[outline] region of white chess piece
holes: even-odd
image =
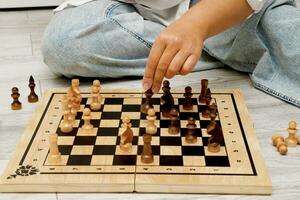
[[[102,95],[100,93],[100,89],[101,89],[100,85],[100,81],[98,80],[94,80],[92,88],[91,97],[91,110],[100,110],[101,108],[102,99]]]
[[[51,163],[59,163],[61,160],[61,153],[59,152],[58,145],[57,140],[58,142],[58,135],[55,133],[51,133],[53,134],[49,134],[49,145],[50,153],[49,151],[48,161]]]
[[[91,115],[91,110],[89,108],[85,108],[83,111],[83,115],[82,118],[84,121],[84,125],[83,123],[82,129],[84,129],[86,131],[92,130],[93,129],[93,125],[91,123],[92,116]]]
[[[64,133],[68,133],[72,131],[73,129],[73,122],[71,116],[71,111],[69,107],[69,102],[67,96],[65,95],[62,100],[62,110],[63,118],[62,122],[60,126],[61,131]]]

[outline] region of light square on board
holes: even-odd
[[[101,119],[101,116],[102,112],[93,112],[92,110],[91,115],[92,119]]]
[[[205,157],[203,156],[183,156],[183,165],[186,166],[206,166],[205,161]]]
[[[122,105],[116,105],[112,104],[114,105],[104,105],[103,110],[103,112],[121,112],[122,110]]]
[[[93,151],[93,147],[95,146],[91,145],[74,145],[71,152],[71,155],[92,155]]]
[[[95,145],[116,145],[117,139],[117,137],[113,136],[97,136],[96,140]]]
[[[151,144],[152,146],[156,145],[156,146],[160,145],[160,137],[158,136],[152,136]],[[138,145],[144,145],[143,138],[143,136],[140,136],[138,139]]]
[[[73,144],[75,137],[73,136],[59,136],[57,142],[58,145],[73,145]]]
[[[89,97],[86,103],[86,105],[90,105],[92,101],[92,99],[93,98]],[[102,96],[101,103],[102,105],[104,102],[104,98],[100,93],[100,96]]]
[[[227,156],[226,150],[227,149],[223,146],[220,147],[220,151],[216,153],[208,151],[208,147],[206,146],[204,147],[205,155],[208,156]]]
[[[140,126],[141,128],[145,128],[147,126],[148,122],[148,120],[140,120]],[[155,124],[158,128],[160,125],[160,120],[155,120]]]
[[[121,117],[121,119],[124,119],[125,116],[129,117],[131,119],[140,119],[141,113],[139,112],[122,112]]]
[[[84,128],[79,128],[77,134],[77,136],[96,136],[97,134],[98,128],[94,128],[90,130],[82,129]]]
[[[124,98],[123,104],[126,105],[141,105],[142,101],[142,99],[140,98]]]
[[[202,133],[202,137],[210,137],[212,136],[207,133],[207,129],[205,128],[201,128]]]
[[[120,145],[118,145],[117,144],[116,149],[115,155],[136,155],[137,153],[137,147],[136,145],[132,145],[132,147],[131,151],[125,151],[121,150]]]
[[[199,116],[200,120],[206,120],[210,121],[212,119],[209,117],[207,118],[202,116],[202,113],[199,113]],[[215,120],[219,120],[218,113]]]
[[[160,146],[160,149],[161,155],[182,155],[181,146]]]
[[[137,165],[142,166],[159,166],[159,156],[155,155],[153,157],[153,162],[151,163],[143,163],[141,160],[141,155],[138,155],[137,158]]]
[[[113,155],[94,155],[92,156],[91,165],[112,165],[113,161]]]
[[[100,126],[98,127],[119,127],[120,120],[115,120],[109,119],[111,120],[101,120],[100,122]]]
[[[74,125],[73,123],[73,128],[78,127],[79,127],[80,121],[81,120],[75,120]],[[61,127],[62,122],[63,124],[63,119],[62,121],[61,119],[59,127]]]

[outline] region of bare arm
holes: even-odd
[[[240,23],[248,17],[253,11],[246,0],[202,0],[191,8],[179,19],[174,22],[161,33],[159,34],[154,43],[151,50],[146,67],[143,82],[143,87],[146,90],[152,87],[153,92],[158,92],[164,77],[171,78],[178,73],[184,75],[191,72],[200,58],[204,40],[217,34],[231,27]]]

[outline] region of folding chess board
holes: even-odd
[[[207,149],[209,135],[205,132],[210,119],[200,116],[205,106],[198,102],[199,91],[195,91],[192,99],[194,106],[192,111],[183,110],[182,106],[184,99],[182,90],[172,91],[176,106],[179,111],[180,125],[180,134],[171,136],[168,132],[169,119],[162,117],[160,110],[160,101],[161,93],[154,95],[152,99],[157,117],[156,124],[158,128],[157,134],[153,136],[151,142],[154,158],[154,162],[150,164],[141,163],[141,156],[143,145],[143,136],[147,122],[146,115],[140,112],[140,107],[145,98],[142,91],[116,90],[102,90],[103,101],[101,110],[92,112],[92,122],[94,129],[88,134],[82,130],[82,110],[90,106],[90,94],[88,90],[82,92],[81,110],[76,117],[76,122],[71,133],[62,133],[59,127],[62,120],[61,100],[67,89],[54,89],[46,92],[40,106],[35,113],[1,178],[0,185],[0,191],[5,192],[152,192],[175,193],[212,193],[247,194],[271,194],[271,182],[261,155],[252,124],[247,111],[241,92],[237,90],[212,90],[212,101],[217,104],[218,114],[216,121],[222,128],[224,141],[221,145],[221,151],[217,153],[211,153]],[[120,151],[120,139],[122,119],[125,115],[130,117],[134,134],[132,152],[128,153]],[[57,133],[59,149],[62,155],[61,163],[51,165],[48,160],[49,148],[48,137],[49,133]],[[194,145],[185,142],[186,125],[188,116],[196,119],[197,129],[196,128],[197,141]]]

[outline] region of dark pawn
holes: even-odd
[[[206,93],[208,86],[208,80],[206,79],[202,79],[201,82],[201,92],[199,96],[199,102],[201,103],[205,103],[205,99]]]
[[[143,137],[143,143],[144,141],[143,150],[141,156],[141,161],[144,163],[152,163],[154,159],[153,160],[153,156],[151,144],[152,136],[149,134],[144,134]]]
[[[30,89],[30,93],[28,97],[28,102],[30,103],[34,103],[38,101],[38,96],[35,92],[34,89],[36,85],[33,77],[31,76],[30,75],[29,84],[30,85],[28,85]]]
[[[209,88],[208,88],[206,92],[205,99],[205,105],[206,103],[204,111],[202,112],[202,116],[205,118],[209,118],[210,116],[210,103],[212,99],[211,94],[211,92]]]
[[[153,106],[151,98],[153,95],[153,91],[150,89],[148,89],[145,93],[146,98],[145,102],[141,107],[141,112],[145,114],[147,114],[147,113],[150,108],[153,108]]]
[[[19,100],[19,99],[20,96],[19,91],[17,87],[14,87],[13,86],[12,91],[11,97],[13,98],[13,102],[11,104],[11,109],[14,110],[20,110],[22,108],[22,104]]]
[[[164,93],[162,97],[161,96],[161,100],[163,103],[161,106],[162,113],[163,117],[167,117],[171,116],[169,114],[174,105],[174,99],[170,91],[170,89],[171,89],[169,85],[170,85],[169,81],[165,80],[163,83],[163,85],[162,89]]]
[[[197,127],[195,123],[195,119],[191,117],[189,117],[188,120],[187,127],[186,125],[187,131],[187,132],[185,136],[185,139],[186,143],[193,144],[191,143],[196,143],[197,141],[197,136],[196,138],[195,133],[196,127]]]
[[[215,103],[214,102],[211,106],[210,104],[210,117],[211,119],[209,124],[206,129],[207,129],[207,132],[210,132],[214,127],[216,123],[215,120],[217,116],[217,107]]]
[[[172,108],[174,109],[171,109],[170,114],[170,125],[168,129],[169,134],[170,134],[174,135],[179,133],[179,126],[180,126],[179,124],[180,120],[179,122],[178,112],[176,108]]]
[[[189,86],[188,85],[185,89],[185,95],[184,93],[185,100],[183,104],[183,109],[186,110],[193,110],[192,95],[193,97],[192,88]]]

